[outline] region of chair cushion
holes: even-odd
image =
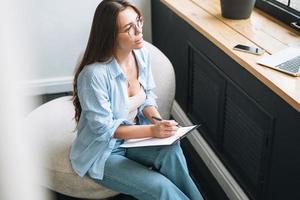
[[[156,84],[156,88],[154,88],[154,92],[158,97],[158,98],[157,102],[159,111],[161,115],[164,119],[169,119],[170,117],[171,109],[173,104],[175,93],[175,73],[172,65],[168,58],[156,47],[153,45],[147,42],[144,43],[148,50],[149,51],[150,59],[152,70],[153,77]]]
[[[36,146],[37,150],[42,158],[42,169],[44,169],[48,179],[42,185],[54,191],[70,196],[79,198],[98,199],[105,198],[117,195],[118,193],[102,186],[96,183],[87,177],[80,178],[73,170],[69,158],[70,147],[76,135],[75,129],[74,110],[70,96],[65,97],[61,97],[42,105],[30,113],[26,119],[26,125],[28,133],[34,138],[34,143]]]

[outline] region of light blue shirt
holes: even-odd
[[[82,177],[88,172],[91,177],[98,179],[103,179],[104,167],[106,161],[113,149],[117,139],[113,137],[115,131],[121,124],[132,125],[127,119],[128,115],[128,99],[126,77],[117,62],[113,57],[108,63],[96,63],[86,66],[79,75],[77,84],[78,94],[82,110],[78,126],[77,136],[71,148],[70,157],[72,166],[76,173]],[[151,70],[148,51],[144,48],[134,51],[138,66],[138,80],[143,87],[146,94],[146,98],[142,105],[138,108],[138,118],[139,124],[149,124],[150,122],[143,114],[143,109],[148,106],[157,106],[155,99],[158,97],[151,91],[155,86]]]

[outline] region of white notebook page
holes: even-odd
[[[169,145],[173,143],[180,138],[196,127],[198,126],[196,125],[193,126],[181,127],[180,127],[174,135],[170,137],[166,138],[154,138],[148,137],[148,138],[130,139],[126,140],[120,147],[124,147],[126,148],[131,147],[150,146]]]

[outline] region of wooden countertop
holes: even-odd
[[[260,47],[266,50],[266,52],[263,56],[274,53],[288,46],[296,46],[300,47],[300,34],[293,30],[287,26],[257,9],[254,9],[250,18],[245,20],[232,20],[221,17],[220,0],[160,0],[162,2],[208,39],[221,49],[243,67],[256,77],[278,95],[299,112],[300,112],[300,77],[293,77],[269,68],[256,64],[256,60],[262,57],[233,50],[231,49],[237,44],[247,44],[245,45]]]

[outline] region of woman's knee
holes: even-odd
[[[176,167],[176,169],[179,169],[179,167],[183,167],[183,169],[187,171],[187,166],[185,157],[179,143],[175,143],[175,144],[167,146],[161,149],[161,151],[154,164],[157,169],[160,170],[164,168],[168,168],[167,169]]]
[[[181,148],[179,142],[174,143],[176,144],[169,145],[162,148],[160,155],[165,157],[172,156],[180,155],[180,157],[183,153]]]
[[[185,199],[185,195],[179,190],[175,184],[170,181],[170,180],[163,176],[160,177],[162,178],[157,178],[150,183],[149,187],[151,188],[153,196],[155,196],[156,199],[174,200],[181,199],[179,200]]]

